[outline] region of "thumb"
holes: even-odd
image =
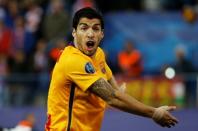
[[[169,107],[165,110],[170,111],[174,111],[176,108],[176,106],[167,106]]]
[[[120,87],[120,90],[123,92],[125,92],[126,88],[126,83],[124,81]]]
[[[122,88],[126,88],[126,83],[124,81],[120,87]]]

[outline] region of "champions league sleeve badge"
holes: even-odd
[[[88,73],[93,73],[91,74],[95,73],[95,70],[93,66],[90,62],[87,62],[85,66],[85,71]]]

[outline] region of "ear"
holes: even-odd
[[[102,30],[101,35],[101,41],[104,37],[104,30]]]
[[[74,38],[76,36],[76,32],[75,28],[73,28],[72,35]]]

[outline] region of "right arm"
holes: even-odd
[[[114,88],[106,81],[102,78],[101,78],[98,80],[89,87],[89,90],[95,94],[100,97],[105,101],[111,106],[119,109],[125,112],[142,116],[152,118],[156,110],[156,108],[149,106],[146,105],[138,101],[132,97],[127,94],[124,93],[115,88]],[[166,111],[162,118],[156,122],[162,126],[165,126],[170,127],[171,125],[175,125],[177,122],[177,120]]]

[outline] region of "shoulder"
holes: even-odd
[[[67,46],[64,50],[62,54],[63,59],[71,61],[77,61],[75,60],[79,58],[80,59],[84,59],[85,58],[84,54],[79,51],[79,50],[72,46]]]
[[[96,54],[98,56],[106,58],[105,57],[105,53],[103,49],[99,47],[98,48]]]
[[[64,65],[66,67],[70,69],[76,69],[82,67],[83,67],[87,64],[86,63],[90,61],[90,58],[89,58],[82,53],[77,49],[71,46],[69,46],[65,48],[60,58],[60,63],[61,61]]]
[[[98,47],[97,52],[103,54],[104,54],[104,50],[102,48]]]

